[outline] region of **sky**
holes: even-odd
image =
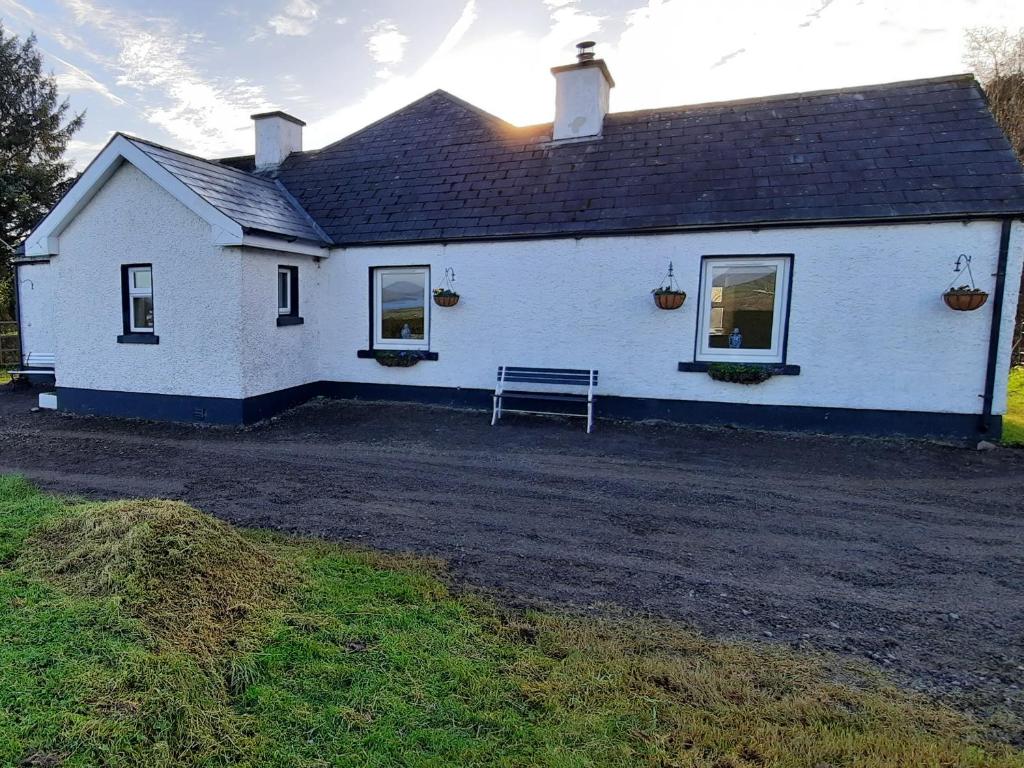
[[[36,33],[47,66],[76,111],[86,110],[86,123],[68,150],[79,169],[119,130],[210,158],[253,152],[251,113],[279,108],[306,121],[305,149],[328,144],[436,89],[444,89],[517,125],[550,122],[554,105],[554,82],[549,68],[574,61],[574,43],[592,38],[616,80],[611,109],[621,111],[963,73],[963,32],[973,26],[1024,27],[1024,3],[1020,0],[513,0],[234,0],[228,3],[211,0],[0,0],[0,20],[10,33]]]

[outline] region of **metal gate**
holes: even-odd
[[[18,323],[14,321],[0,321],[0,375],[6,375],[7,368],[21,368],[21,359],[18,327]]]

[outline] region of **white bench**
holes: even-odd
[[[34,375],[53,375],[55,371],[55,353],[28,352],[22,359],[23,368],[15,370],[9,370],[8,372],[12,377]]]
[[[598,371],[594,369],[568,369],[498,366],[497,383],[493,399],[492,426],[501,418],[503,412],[586,417],[588,434],[592,431],[595,390],[598,380]],[[586,404],[586,414],[554,411],[529,410],[520,408],[508,408],[504,403],[504,399],[550,401]],[[550,387],[573,388],[575,392],[554,391]],[[538,385],[545,389],[521,389],[525,385]],[[507,389],[505,384],[512,384],[516,389]]]

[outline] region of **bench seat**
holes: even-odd
[[[504,412],[587,417],[587,433],[592,432],[593,420],[594,391],[598,380],[598,371],[594,369],[537,368],[518,366],[499,366],[492,413],[492,427],[496,424]],[[505,399],[516,400],[531,400],[576,403],[586,406],[586,413],[556,412],[507,407],[504,403]],[[556,387],[560,390],[573,389],[578,391],[555,391],[551,389],[521,389],[517,387],[526,384],[549,388]],[[505,389],[505,384],[514,384],[517,389]]]
[[[12,369],[7,372],[12,376],[53,375],[55,368],[55,353],[49,353],[29,352],[22,358],[22,367],[18,369]]]

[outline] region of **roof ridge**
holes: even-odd
[[[130,141],[142,143],[153,147],[201,162],[219,169],[227,170],[233,173],[240,174],[246,178],[251,180],[255,180],[267,183],[273,186],[273,181],[263,176],[245,171],[222,163],[216,160],[206,158],[161,144],[157,142],[117,131],[117,135],[120,135]]]
[[[512,124],[442,89],[438,88],[418,98],[339,139],[316,150],[312,150],[305,152],[315,154],[332,148],[361,134],[371,129],[397,115],[418,105],[432,97],[441,96],[458,106],[477,115],[510,128],[515,128]]]
[[[960,73],[949,75],[869,84],[811,91],[801,91],[746,97],[736,99],[661,106],[607,113],[605,117],[612,118],[634,116],[663,112],[691,110],[788,100],[796,98],[814,97],[845,93],[854,93],[871,90],[892,89],[914,85],[937,84],[947,82],[965,82],[978,83],[974,73]],[[539,130],[552,127],[553,121],[514,126],[519,131]]]
[[[246,230],[259,229],[246,219],[247,214],[240,217],[236,211],[194,187],[193,182],[186,178],[174,163],[167,165],[166,158],[147,152],[146,147],[167,152],[174,156],[191,160],[199,164],[198,169],[185,163],[179,165],[189,169],[189,174],[213,178],[217,184],[241,188],[242,181],[249,185],[257,181],[261,189],[257,191],[250,188],[248,193],[262,195],[268,193],[276,194],[282,204],[309,227],[314,237],[293,234],[301,230],[291,225],[291,233],[281,231],[267,230],[276,235],[326,244],[333,243],[330,237],[286,188],[278,180],[265,176],[246,172],[239,169],[164,146],[158,143],[125,134],[117,134],[134,145],[180,182],[204,199],[207,204]],[[216,177],[222,171],[229,171],[225,176]]]
[[[306,219],[316,233],[321,237],[323,241],[329,244],[333,244],[333,240],[319,224],[315,220],[312,216],[278,178],[273,179],[274,184],[292,207]]]
[[[800,91],[739,98],[735,99],[666,106],[608,113],[608,117],[624,116],[658,112],[687,110],[760,103],[852,93],[867,91],[895,89],[909,86],[961,82],[977,83],[974,73],[960,73],[960,74],[860,85],[810,91]]]
[[[515,126],[507,121],[485,110],[472,103],[462,99],[443,89],[437,89],[428,95],[440,95],[445,97],[457,105],[489,120],[499,123],[504,127],[510,127],[514,128]]]

